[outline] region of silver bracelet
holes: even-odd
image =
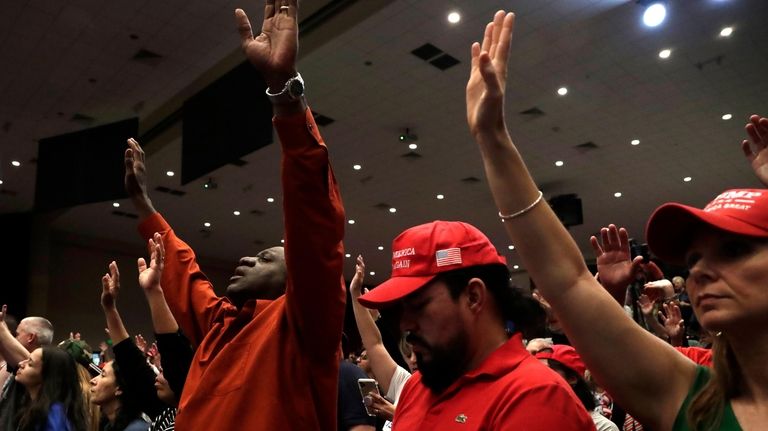
[[[521,210],[511,214],[507,215],[502,214],[499,210],[498,215],[502,222],[522,215],[528,212],[541,202],[543,197],[543,192],[539,189],[539,194],[537,198],[529,205]]]

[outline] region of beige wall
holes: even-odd
[[[52,321],[56,332],[55,339],[59,341],[67,337],[70,331],[79,332],[95,349],[106,336],[104,332],[105,322],[100,306],[101,278],[108,270],[107,265],[113,260],[117,261],[121,274],[121,289],[118,301],[118,308],[130,335],[141,333],[149,340],[152,336],[151,320],[148,307],[138,285],[136,260],[145,253],[140,241],[135,244],[104,241],[60,232],[51,232],[45,240],[39,232],[35,243],[36,257],[42,264],[33,266],[31,277],[31,288],[29,300],[29,315],[41,315]],[[237,262],[226,263],[199,258],[201,267],[220,293],[224,288]]]

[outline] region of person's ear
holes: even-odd
[[[474,313],[481,311],[485,305],[486,299],[488,292],[485,283],[480,278],[473,278],[468,281],[465,291],[467,299],[468,308]]]

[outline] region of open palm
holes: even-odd
[[[142,289],[148,290],[154,288],[159,287],[164,266],[164,260],[165,252],[160,234],[155,232],[154,237],[148,240],[148,247],[151,251],[150,262],[148,266],[144,258],[139,258],[137,263],[139,274],[139,284]]]

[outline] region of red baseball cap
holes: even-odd
[[[495,264],[506,265],[506,259],[500,255],[487,237],[472,225],[461,222],[435,221],[413,227],[401,233],[392,243],[392,273],[390,279],[360,297],[359,302],[367,308],[383,308],[389,306],[424,286],[440,273],[462,268],[480,265]]]
[[[703,227],[710,227],[739,235],[768,238],[768,189],[731,189],[720,194],[702,210],[677,203],[667,203],[656,209],[649,219],[646,229],[647,242],[652,252],[661,259],[667,262],[680,265],[684,264],[685,254],[697,230]]]
[[[577,373],[583,377],[586,371],[586,367],[579,355],[572,346],[556,344],[551,347],[552,351],[544,350],[535,354],[536,359],[550,359],[555,360]]]

